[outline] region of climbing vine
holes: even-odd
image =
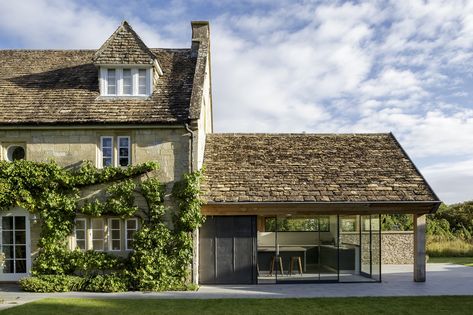
[[[201,172],[186,174],[182,181],[176,183],[172,190],[172,196],[177,206],[177,211],[166,208],[164,204],[166,188],[156,177],[148,176],[144,180],[142,176],[159,168],[156,163],[150,162],[126,168],[113,168],[97,169],[89,162],[85,162],[79,169],[67,170],[60,167],[55,162],[41,163],[26,161],[16,161],[12,163],[0,161],[0,210],[6,210],[15,206],[19,206],[39,215],[41,222],[41,233],[38,245],[40,249],[33,265],[32,273],[34,277],[23,279],[20,283],[25,290],[42,292],[67,289],[95,291],[121,291],[125,289],[154,290],[184,289],[189,281],[189,267],[192,260],[192,237],[191,232],[202,224],[203,218],[200,214],[201,203],[199,185],[201,177]],[[78,213],[89,216],[113,215],[125,218],[141,213],[143,218],[140,230],[135,233],[134,250],[128,258],[120,258],[109,254],[90,251],[68,250],[67,238],[73,231],[75,217]],[[104,197],[81,200],[80,189],[98,184],[107,184]],[[141,194],[148,205],[144,208],[139,208],[135,201],[135,194]],[[174,214],[172,222],[165,220],[167,210]],[[58,276],[53,282],[59,285],[48,285],[54,276]],[[77,276],[82,277],[83,281],[75,281]],[[134,179],[140,177],[140,182]]]

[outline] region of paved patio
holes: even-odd
[[[232,286],[203,286],[196,292],[158,292],[95,293],[81,292],[55,293],[32,293],[20,292],[17,285],[0,285],[0,298],[4,299],[4,303],[0,305],[0,310],[17,305],[49,297],[74,298],[146,299],[177,299],[181,298],[190,299],[235,298],[299,298],[322,297],[351,297],[374,296],[428,296],[451,295],[473,295],[473,268],[459,265],[445,264],[427,264],[427,281],[423,283],[413,283],[412,265],[389,265],[383,266],[383,283],[358,283],[295,284],[273,285],[275,284]]]

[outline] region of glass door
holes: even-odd
[[[315,282],[322,281],[330,282],[333,281],[338,281],[338,243],[337,216],[311,215],[299,216],[295,215],[277,216],[277,225],[275,241],[275,254],[271,261],[271,270],[275,270],[276,282],[281,283]]]
[[[16,281],[27,274],[29,270],[30,259],[29,236],[29,225],[28,216],[24,215],[5,215],[0,217],[0,225],[1,229],[0,238],[0,251],[4,253],[5,257],[4,266],[2,270],[0,270],[0,280],[9,281]]]

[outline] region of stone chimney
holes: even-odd
[[[192,55],[193,57],[197,57],[198,52],[199,48],[202,44],[204,45],[208,45],[210,40],[210,31],[209,22],[207,21],[193,21],[191,22],[192,34],[192,43],[191,47]]]

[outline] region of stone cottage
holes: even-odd
[[[149,48],[125,21],[98,50],[0,50],[0,156],[2,160],[25,159],[35,161],[55,160],[60,166],[71,167],[88,160],[100,168],[111,166],[122,167],[153,160],[160,164],[159,178],[165,183],[175,182],[185,173],[206,167],[203,189],[205,204],[202,211],[208,218],[204,226],[194,234],[193,281],[197,283],[278,283],[381,281],[381,262],[414,262],[414,280],[425,281],[425,214],[437,210],[440,201],[392,134],[214,134],[212,120],[210,33],[208,22],[191,22],[192,32],[190,47],[182,49]],[[6,255],[6,266],[0,273],[0,281],[15,281],[29,273],[39,237],[39,225],[24,209],[16,208],[0,213],[1,228],[0,248]],[[132,251],[132,236],[141,223],[136,219],[80,217],[70,241],[71,249],[96,250],[125,254]],[[414,215],[414,235],[381,233],[381,214],[405,213]],[[403,254],[392,255],[401,249],[408,249]]]

